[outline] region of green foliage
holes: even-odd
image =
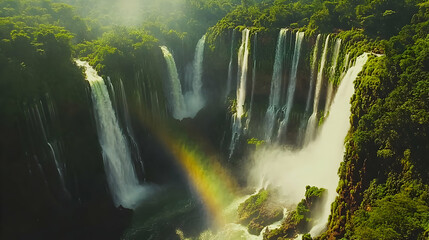
[[[322,196],[326,191],[326,189],[320,188],[318,188],[314,186],[306,186],[305,198],[308,200],[311,200],[315,198],[321,198]]]
[[[353,227],[353,233],[350,238],[351,239],[415,239],[426,239],[427,236],[424,236],[425,231],[429,228],[429,206],[423,201],[419,199],[413,199],[403,193],[401,193],[394,195],[389,195],[376,201],[373,206],[367,206],[367,208],[356,211],[352,219],[351,224]]]
[[[313,218],[318,215],[313,211],[321,206],[325,200],[326,194],[326,189],[314,187],[315,186],[306,186],[305,198],[300,201],[297,206],[296,209],[288,214],[285,220],[280,228],[268,231],[264,233],[263,239],[278,239],[295,238],[299,234],[307,233],[310,229],[313,223]],[[308,233],[303,236],[303,239],[311,239],[311,237]]]
[[[22,26],[36,27],[40,25],[53,25],[63,27],[73,34],[73,42],[77,43],[86,40],[91,40],[97,37],[100,32],[98,26],[91,21],[87,21],[78,16],[72,6],[60,3],[52,3],[48,1],[38,0],[18,0],[14,1],[4,1],[0,2],[0,21],[9,21]]]
[[[302,240],[312,240],[313,238],[312,239],[311,234],[307,233],[308,234],[304,234],[302,237]]]
[[[339,197],[332,214],[329,233],[341,237],[346,231],[350,239],[421,239],[427,229],[427,222],[417,209],[427,209],[429,203],[426,199],[428,194],[429,170],[426,160],[429,153],[429,123],[428,119],[429,113],[429,80],[428,69],[429,25],[428,2],[416,5],[413,1],[404,5],[413,4],[419,8],[408,25],[404,26],[398,34],[381,43],[385,51],[385,56],[370,59],[355,83],[356,90],[352,100],[351,128],[346,149],[345,162],[341,165],[340,174]],[[392,14],[401,14],[394,9],[395,13],[385,9],[381,15],[376,15],[372,17],[388,17]],[[400,225],[396,216],[405,219]],[[382,3],[374,0],[373,4]],[[344,205],[345,201],[351,205]],[[403,207],[396,206],[403,203]],[[405,21],[403,18],[396,21]],[[372,30],[368,27],[367,32]]]
[[[260,140],[256,138],[252,138],[247,140],[247,144],[249,144],[253,145],[258,146],[265,143],[265,142],[264,140]]]
[[[133,69],[133,66],[141,62],[144,57],[152,55],[154,51],[159,51],[157,44],[158,40],[143,30],[123,27],[116,27],[111,31],[107,32],[98,40],[91,42],[86,42],[76,45],[76,52],[78,57],[89,60],[91,65],[95,66],[96,70],[105,75],[114,75],[114,73],[123,72],[132,72],[128,70]]]

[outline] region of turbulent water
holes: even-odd
[[[288,200],[292,203],[297,203],[303,198],[306,184],[325,188],[328,190],[328,201],[321,211],[318,223],[311,232],[314,237],[321,232],[324,228],[329,215],[330,205],[335,198],[336,194],[335,190],[338,183],[337,169],[343,158],[344,150],[344,139],[350,126],[349,122],[350,110],[350,99],[354,91],[353,82],[368,59],[368,54],[364,54],[358,57],[354,65],[348,69],[342,81],[333,101],[330,114],[322,127],[320,132],[315,141],[298,151],[292,151],[277,147],[269,147],[258,150],[254,156],[254,165],[250,175],[250,180],[255,186],[264,187],[268,185],[278,188],[284,195],[284,199]]]
[[[90,85],[93,105],[97,128],[98,137],[102,150],[103,160],[109,188],[116,206],[121,206],[129,208],[134,208],[142,197],[144,197],[144,189],[139,183],[132,161],[129,145],[118,123],[109,95],[105,82],[87,62],[76,60],[77,65],[85,68],[86,78]]]
[[[279,189],[285,204],[297,204],[304,196],[305,186],[310,185],[326,188],[328,192],[327,204],[321,208],[312,230],[311,235],[318,235],[325,228],[331,204],[336,195],[335,189],[338,183],[337,170],[344,154],[344,139],[349,127],[350,106],[349,101],[353,93],[353,82],[368,59],[368,54],[359,55],[354,64],[350,64],[348,54],[345,60],[346,69],[337,69],[341,47],[341,40],[332,41],[330,34],[324,39],[318,34],[313,50],[307,52],[303,32],[291,32],[287,29],[281,29],[277,41],[268,102],[261,111],[259,105],[254,109],[257,61],[256,54],[258,35],[251,42],[249,30],[244,28],[237,56],[237,84],[235,98],[230,107],[233,112],[231,118],[231,139],[229,147],[229,159],[235,159],[235,151],[240,138],[251,136],[250,123],[253,112],[256,116],[253,124],[261,123],[266,143],[251,155],[251,169],[248,175],[250,186],[257,188],[273,187]],[[110,81],[105,82],[87,62],[76,61],[79,66],[85,67],[87,78],[90,84],[99,140],[102,150],[107,179],[115,204],[134,209],[148,191],[139,182],[135,167],[144,168],[141,156],[134,153],[139,151],[130,119],[125,89],[121,79],[116,83],[116,93]],[[202,88],[205,35],[196,44],[193,60],[186,67],[186,72],[182,82],[173,56],[166,46],[160,46],[165,60],[168,80],[163,83],[167,102],[172,117],[179,120],[195,116],[205,104]],[[209,221],[204,223],[206,209],[201,207],[196,193],[177,195],[177,204],[166,195],[163,204],[146,203],[141,205],[136,211],[137,217],[124,236],[127,240],[136,236],[155,237],[164,235],[163,231],[168,231],[167,236],[172,236],[171,227],[159,227],[163,221],[172,221],[180,226],[182,217],[192,219],[193,223],[204,222],[199,228],[209,229]],[[246,227],[236,223],[235,215],[239,204],[249,196],[235,200],[223,213],[227,223],[216,230],[199,231],[201,239],[261,239],[263,235],[257,236],[249,234]],[[301,103],[305,120],[299,120],[297,133],[298,145],[305,141],[304,148],[291,150],[280,144],[295,130],[295,121],[292,109],[298,108],[295,102]],[[233,62],[233,45],[230,54],[227,85],[222,90],[231,91]],[[297,97],[296,92],[302,93],[302,84],[298,79],[308,77],[308,89],[304,91],[306,95]],[[141,85],[144,99],[154,99],[149,86]],[[193,228],[183,223],[183,228],[178,227],[175,232],[183,239],[187,230]],[[322,107],[329,114],[321,127],[317,127]],[[171,205],[171,210],[158,212],[150,207],[165,204]],[[323,87],[339,75],[341,83],[335,92],[332,84]],[[124,133],[118,122],[117,116],[123,116]],[[252,66],[251,79],[251,86],[248,82],[248,68]],[[281,226],[281,221],[268,227],[272,229]],[[312,69],[308,74],[301,72],[305,68]],[[54,148],[49,144],[55,160],[56,156]],[[114,96],[109,96],[108,86]],[[115,103],[109,100],[116,96]],[[234,35],[230,44],[234,45]],[[153,199],[163,199],[160,195]],[[119,110],[123,115],[116,114]]]

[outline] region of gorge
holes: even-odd
[[[0,237],[6,239],[336,239],[427,239],[429,235],[429,137],[429,2],[424,0],[366,1],[314,1],[292,0],[269,1],[179,0],[104,1],[54,0],[18,0],[0,2],[0,109],[2,200]]]

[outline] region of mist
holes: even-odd
[[[183,13],[183,9],[185,9],[186,0],[90,0],[92,1],[84,0],[53,0],[56,2],[67,3],[76,6],[86,6],[75,9],[82,17],[88,17],[92,19],[96,19],[103,25],[111,25],[136,26],[144,24],[145,22],[152,21],[166,22],[174,19],[174,17]]]
[[[253,165],[250,171],[249,180],[254,187],[261,188],[265,188],[270,187],[278,190],[288,204],[297,203],[304,197],[306,185],[321,187],[327,189],[328,193],[326,204],[317,215],[321,216],[316,225],[311,231],[312,235],[316,235],[321,232],[324,228],[329,215],[330,205],[334,200],[336,196],[336,189],[339,179],[337,172],[344,155],[344,140],[346,136],[350,125],[349,121],[350,111],[350,99],[354,92],[353,82],[367,60],[367,54],[363,54],[356,60],[356,64],[348,70],[340,85],[332,104],[329,116],[322,126],[315,140],[302,149],[296,151],[277,146],[271,146],[259,149],[253,154]]]

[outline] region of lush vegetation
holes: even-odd
[[[265,1],[245,1],[230,12],[210,30],[210,41],[214,42],[218,36],[224,34],[225,30],[236,28],[241,29],[245,27],[252,29],[254,31],[271,31],[286,27],[303,29],[311,33],[329,33],[353,29],[364,29],[365,33],[374,38],[388,38],[397,34],[403,26],[409,23],[413,15],[418,9],[418,4],[425,1],[419,0],[407,1],[403,0],[387,1],[343,0],[323,1],[315,0],[269,0]]]
[[[248,227],[249,234],[250,233],[258,236],[264,227],[282,219],[283,217],[283,209],[277,201],[275,194],[271,191],[262,189],[257,194],[253,195],[240,205],[238,209],[238,218],[239,223],[249,226]]]
[[[288,214],[281,227],[276,229],[271,230],[267,229],[264,233],[263,238],[268,240],[275,239],[292,239],[297,237],[297,234],[304,234],[309,232],[311,227],[313,223],[313,219],[317,217],[317,209],[321,207],[325,201],[326,193],[326,189],[314,187],[306,186],[305,198],[300,201],[297,206],[296,210],[292,211]],[[311,237],[307,235],[307,237]]]
[[[371,59],[356,82],[356,92],[352,100],[352,114],[351,121],[352,127],[349,134],[345,160],[339,171],[341,179],[338,189],[340,195],[333,207],[333,213],[330,224],[330,234],[336,236],[336,232],[349,238],[374,239],[374,238],[391,239],[418,239],[427,238],[428,224],[428,216],[415,211],[413,218],[403,209],[425,209],[429,205],[428,198],[429,168],[427,162],[428,150],[429,105],[428,70],[429,65],[428,44],[429,6],[427,2],[419,5],[419,11],[414,15],[410,24],[403,27],[399,34],[383,42],[386,56]],[[382,211],[389,216],[396,216],[403,221],[399,224],[394,217],[387,217],[384,223],[369,231],[369,227],[381,223],[376,215]],[[394,206],[407,200],[414,203],[405,203],[402,209]]]
[[[212,60],[229,58],[229,47],[224,49],[219,46],[230,44],[230,30],[250,28],[252,33],[261,32],[271,37],[261,38],[267,48],[273,47],[279,28],[287,27],[306,32],[306,36],[313,37],[319,33],[336,33],[335,37],[341,38],[345,47],[340,59],[348,52],[352,59],[367,50],[385,55],[371,58],[355,83],[356,91],[352,100],[351,128],[346,140],[347,144],[345,158],[339,170],[340,180],[337,190],[339,195],[333,204],[328,229],[320,239],[427,239],[429,235],[429,88],[429,1],[419,0],[257,0],[209,0],[141,1],[136,5],[122,5],[116,0],[56,0],[2,0],[0,6],[0,117],[2,176],[2,189],[11,194],[2,198],[2,214],[13,228],[6,229],[5,236],[12,238],[17,231],[20,238],[46,238],[43,231],[58,223],[59,227],[49,236],[57,239],[63,237],[59,232],[66,231],[78,238],[116,223],[104,222],[94,227],[92,214],[81,224],[93,227],[87,232],[72,233],[81,227],[79,221],[88,208],[97,208],[96,217],[109,215],[106,219],[119,214],[110,208],[101,158],[90,111],[87,88],[82,72],[73,62],[73,57],[87,60],[104,76],[111,76],[114,85],[123,78],[126,90],[141,89],[133,80],[138,79],[157,90],[157,97],[161,96],[162,58],[158,45],[167,45],[178,59],[189,62],[197,40],[207,32],[208,40],[221,56],[208,56]],[[251,233],[259,234],[263,227],[282,217],[282,209],[277,205],[272,206],[271,192],[261,191],[239,207],[239,221],[248,226]],[[264,238],[293,237],[298,233],[306,233],[312,222],[312,211],[324,191],[310,186],[305,197],[287,217],[281,228],[264,233]],[[64,173],[73,181],[65,182],[70,192],[65,194],[59,191],[60,186],[47,186],[40,174],[33,178],[29,177],[28,170],[35,172],[41,166],[50,170],[45,174],[52,179],[56,174],[49,150],[45,144],[47,140],[67,143],[64,151],[72,172]],[[46,117],[49,126],[44,140],[35,129],[39,126],[34,117],[40,109],[48,109],[52,105],[54,109],[67,109],[58,113],[57,120]],[[272,71],[272,58],[258,63]],[[218,74],[220,61],[213,61],[212,75]],[[261,141],[249,138],[248,144],[260,145]],[[156,99],[148,94],[147,103]],[[119,230],[106,238],[117,236]],[[302,239],[311,239],[307,234]],[[45,216],[41,221],[37,216]]]

